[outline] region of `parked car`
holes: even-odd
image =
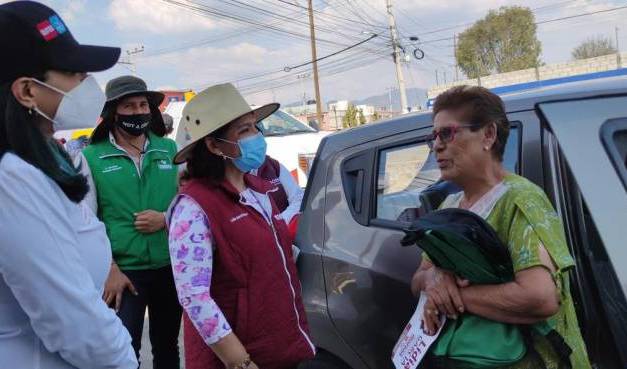
[[[431,112],[406,115],[334,134],[323,139],[316,156],[306,190],[299,230],[296,242],[301,251],[298,263],[305,305],[314,342],[319,350],[318,357],[304,368],[392,368],[391,354],[392,348],[415,309],[417,302],[410,292],[409,282],[420,261],[420,252],[416,247],[401,248],[402,229],[409,224],[397,219],[406,208],[419,208],[426,212],[436,208],[451,189],[444,183],[434,187],[440,176],[426,141],[432,130]],[[568,242],[577,267],[571,272],[573,294],[583,335],[592,361],[598,369],[627,368],[627,245],[625,241],[627,226],[627,77],[617,77],[593,81],[579,82],[503,96],[512,128],[503,162],[507,169],[524,176],[544,189],[564,222]]]
[[[276,159],[288,168],[300,186],[305,188],[312,163],[321,140],[331,132],[318,131],[301,122],[291,115],[281,110],[279,110],[261,122],[260,127],[265,137],[268,144],[268,155]]]
[[[308,174],[320,141],[330,132],[317,131],[284,111],[279,110],[261,122],[260,127],[268,144],[268,154],[286,166],[301,187],[306,186]],[[164,111],[174,118],[173,132],[170,137],[176,141],[179,147],[183,147],[187,142],[184,130],[179,129],[179,123],[182,116],[182,112],[186,102],[171,102]]]

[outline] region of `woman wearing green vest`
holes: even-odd
[[[87,176],[91,189],[85,200],[105,224],[112,247],[113,261],[103,297],[107,304],[115,308],[131,335],[136,353],[139,359],[145,311],[147,307],[150,321],[149,331],[155,368],[179,368],[178,336],[180,327],[181,314],[171,270],[164,214],[177,191],[177,169],[171,162],[177,150],[175,142],[164,137],[165,129],[161,113],[157,110],[164,97],[160,92],[148,91],[144,81],[134,76],[125,76],[110,80],[106,87],[107,102],[103,110],[102,121],[92,135],[91,143],[77,158],[83,172]]]
[[[442,179],[458,185],[463,191],[449,196],[440,207],[466,209],[484,218],[492,227],[502,242],[508,246],[515,275],[514,281],[501,284],[487,285],[472,285],[451,273],[436,267],[428,258],[424,258],[412,281],[412,291],[416,294],[422,293],[427,296],[424,318],[425,331],[433,336],[439,327],[439,316],[445,315],[450,319],[431,350],[435,367],[443,366],[449,368],[464,367],[533,369],[538,368],[555,369],[564,368],[589,369],[590,365],[579,327],[569,285],[569,274],[575,265],[568,249],[562,224],[545,193],[538,187],[526,179],[506,171],[501,163],[509,133],[509,124],[503,103],[497,95],[482,87],[459,86],[452,88],[438,96],[433,107],[434,129],[430,144],[437,160]],[[477,333],[462,344],[455,344],[465,338],[446,328],[461,326],[465,319],[457,320],[463,314],[472,314],[479,317],[524,328],[546,323],[563,338],[568,347],[556,345],[552,338],[534,330],[528,333],[529,342],[525,350],[517,357],[512,357],[511,353],[488,348],[504,347],[507,342],[493,332],[489,337]]]

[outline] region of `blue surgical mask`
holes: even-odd
[[[264,137],[261,133],[242,139],[238,140],[238,142],[234,142],[222,139],[219,140],[233,144],[238,145],[240,152],[240,156],[237,158],[230,158],[238,169],[246,174],[252,170],[257,169],[262,165],[265,160],[266,154],[267,144]]]

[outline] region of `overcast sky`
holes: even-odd
[[[233,81],[243,90],[250,103],[260,104],[275,99],[283,103],[299,101],[305,92],[310,99],[313,93],[309,65],[284,72],[284,67],[300,65],[312,59],[308,38],[308,20],[304,0],[178,0],[173,2],[205,7],[202,13],[161,0],[47,0],[42,1],[59,12],[80,43],[121,46],[125,60],[127,51],[143,45],[144,51],[131,57],[138,75],[146,80],[151,88],[200,89],[218,83]],[[385,93],[387,88],[396,85],[395,69],[391,57],[390,41],[384,0],[314,0],[318,41],[318,57],[323,57],[367,38],[374,32],[380,35],[361,46],[321,62],[321,91],[324,101],[336,99],[357,99]],[[488,10],[507,5],[519,5],[534,9],[537,22],[627,5],[623,0],[536,0],[520,1],[498,0],[393,0],[393,9],[408,56],[413,49],[409,36],[419,36],[426,56],[423,60],[412,59],[403,69],[408,87],[427,88],[435,83],[437,69],[440,80],[454,78],[453,33],[463,31],[467,24],[484,16]],[[627,9],[610,12],[538,25],[538,36],[542,43],[542,61],[551,63],[569,60],[572,48],[588,37],[602,35],[614,38],[614,28],[619,27],[619,45],[627,51]],[[121,64],[95,76],[103,86],[109,78],[131,73],[128,64]],[[229,16],[235,15],[255,25],[221,19],[207,11]]]

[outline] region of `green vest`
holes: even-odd
[[[148,133],[149,144],[142,162],[141,175],[139,174],[133,161],[125,152],[117,148],[108,140],[89,145],[83,152],[91,171],[97,192],[98,216],[105,225],[112,248],[113,258],[121,269],[136,270],[157,269],[170,264],[167,234],[165,228],[149,235],[136,231],[134,224],[135,218],[134,214],[145,210],[166,211],[177,191],[177,167],[171,162],[177,151],[175,141]]]

